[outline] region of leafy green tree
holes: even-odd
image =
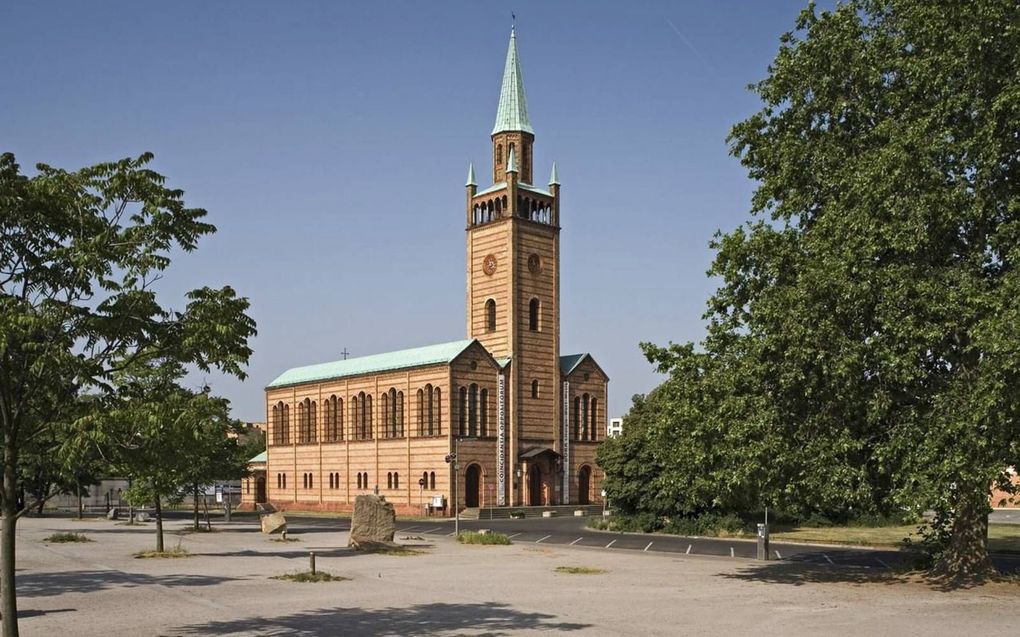
[[[809,5],[784,39],[766,78],[753,87],[764,103],[762,110],[732,129],[732,149],[758,184],[751,211],[762,218],[715,240],[717,256],[710,273],[723,281],[708,305],[709,334],[704,343],[714,397],[707,419],[725,450],[722,466],[736,484],[755,489],[762,500],[829,507],[935,509],[940,530],[934,573],[960,580],[978,579],[993,571],[986,548],[990,489],[1020,458],[1020,158],[1020,28],[1015,0],[975,0],[964,4],[914,0],[850,0],[825,13]],[[690,377],[691,348],[674,346],[651,352],[652,359],[681,379]]]
[[[172,251],[194,251],[200,238],[216,229],[204,221],[205,210],[185,207],[182,191],[164,187],[165,178],[147,167],[151,154],[69,172],[41,164],[32,178],[21,174],[13,154],[0,154],[0,438],[2,442],[2,483],[0,487],[0,605],[3,633],[10,637],[18,635],[15,577],[16,521],[27,509],[18,508],[19,483],[26,454],[38,452],[37,441],[58,430],[50,411],[54,401],[63,400],[70,385],[78,394],[111,392],[109,381],[116,368],[130,364],[138,352],[173,351],[175,359],[203,370],[215,368],[241,377],[250,352],[246,340],[255,333],[254,322],[246,315],[248,300],[237,297],[232,288],[191,290],[183,312],[162,307],[152,286],[170,265]]]

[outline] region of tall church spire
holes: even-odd
[[[512,28],[504,70],[496,119],[492,134],[509,131],[519,131],[534,134],[528,115],[522,74],[519,62],[515,32]]]

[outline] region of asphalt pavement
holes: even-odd
[[[560,517],[556,518],[532,518],[520,520],[460,520],[460,530],[490,529],[507,535],[515,543],[530,543],[598,550],[623,551],[638,551],[655,554],[711,555],[727,558],[756,559],[757,545],[756,540],[688,537],[658,534],[619,533],[594,530],[586,527],[584,517]],[[834,567],[847,566],[880,569],[891,569],[910,564],[911,554],[902,550],[770,542],[770,559]],[[449,519],[437,518],[433,520],[397,521],[397,536],[451,536],[455,534],[455,522]],[[350,520],[307,516],[287,513],[288,529],[294,533],[325,530],[344,531],[350,528]],[[1020,572],[1020,556],[998,554],[991,556],[1000,572]]]

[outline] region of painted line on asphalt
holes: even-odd
[[[884,568],[888,569],[892,569],[891,568],[886,562],[881,559],[877,557],[875,557],[876,561],[880,563]]]
[[[455,535],[457,532],[458,531],[454,531],[447,534],[445,535],[448,537]]]
[[[690,554],[692,549],[692,544],[689,544],[685,553],[686,554]]]
[[[732,547],[730,547],[730,558],[735,557],[734,550],[734,548]]]
[[[652,546],[653,542],[649,542],[647,546],[642,550],[646,552],[647,552],[650,547]]]
[[[830,565],[835,565],[831,558],[825,554],[823,552],[823,556]]]
[[[776,555],[778,559],[782,560],[783,559],[779,551],[780,550],[775,550]]]
[[[515,533],[511,535],[508,536],[508,539],[511,539],[518,536],[522,534],[522,533],[518,532],[520,533]]]
[[[398,532],[409,532],[416,529],[420,528],[420,525],[416,526],[414,526],[403,529]]]
[[[432,533],[439,530],[443,528],[444,527],[437,527],[433,528],[422,531],[424,533]]]
[[[536,541],[536,544],[541,542],[549,538],[552,535],[548,535]]]
[[[580,537],[578,538],[569,544],[572,546],[579,542],[584,538],[582,537]]]
[[[618,541],[615,539],[611,541],[603,548],[609,549],[607,548],[609,548]]]

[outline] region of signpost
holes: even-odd
[[[563,382],[562,417],[562,452],[563,474],[562,487],[563,491],[562,500],[564,504],[569,504],[570,462],[570,424],[569,420],[570,412],[569,402],[570,394],[568,381]]]
[[[497,506],[506,506],[506,420],[505,397],[505,376],[501,374],[498,377],[497,405],[498,409],[497,422],[497,479],[496,502]]]

